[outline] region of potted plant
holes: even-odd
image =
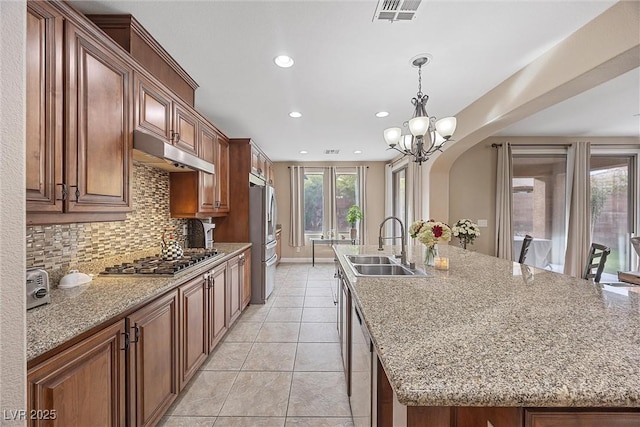
[[[350,236],[351,240],[355,240],[357,237],[357,230],[355,227],[357,221],[362,219],[363,217],[362,211],[358,205],[353,205],[348,210],[346,218],[348,223],[351,224]]]

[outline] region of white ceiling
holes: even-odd
[[[400,125],[410,117],[413,111],[410,101],[417,91],[417,70],[408,65],[411,57],[426,52],[433,55],[433,62],[423,70],[423,91],[430,96],[427,112],[438,117],[455,114],[615,3],[609,0],[571,1],[422,1],[416,20],[409,22],[372,22],[377,1],[120,1],[72,1],[84,13],[131,13],[201,86],[196,93],[196,107],[230,137],[252,137],[272,160],[328,161],[387,160],[395,156],[387,150],[382,135],[383,128]],[[638,114],[639,79],[637,69],[635,75],[628,74],[593,90],[601,93],[588,97],[587,102],[571,103],[576,97],[552,108],[551,117],[541,113],[510,128],[510,134],[540,134],[585,135],[606,115],[611,133],[622,134],[633,131],[633,123],[621,125],[614,119]],[[293,68],[281,69],[274,65],[273,57],[286,53],[296,60]],[[379,119],[373,115],[380,110],[390,111],[390,117]],[[302,112],[303,118],[292,119],[287,114],[294,110]],[[340,155],[324,155],[324,149],[340,149]],[[612,105],[619,106],[611,117],[606,113]],[[638,122],[636,117],[634,135],[638,135]],[[299,150],[307,150],[310,154],[300,155]]]

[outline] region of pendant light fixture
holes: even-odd
[[[421,73],[422,67],[430,62],[431,56],[427,54],[416,56],[411,62],[413,66],[418,68],[418,91],[416,95],[411,101],[414,106],[414,116],[402,125],[409,128],[410,134],[403,135],[401,127],[393,127],[384,130],[384,138],[390,149],[394,149],[405,156],[410,155],[414,157],[414,161],[420,165],[429,159],[432,154],[438,151],[442,151],[442,146],[451,139],[456,127],[456,117],[448,117],[438,120],[434,116],[429,116],[426,110],[426,104],[429,99],[428,95],[423,94],[421,89],[422,79]]]

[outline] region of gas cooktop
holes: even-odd
[[[219,252],[215,249],[208,249],[192,248],[184,250],[184,254],[181,258],[171,261],[165,261],[159,255],[142,258],[129,263],[125,263],[106,268],[100,275],[151,276],[171,276],[188,268],[195,266],[201,262],[221,257],[226,254]]]

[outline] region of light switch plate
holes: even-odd
[[[488,223],[486,219],[478,219],[478,226],[481,227],[487,227],[488,225]]]

